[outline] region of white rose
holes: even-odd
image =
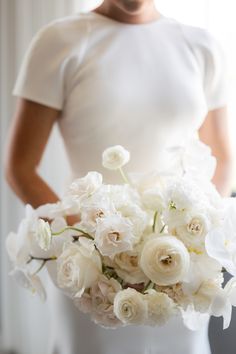
[[[134,238],[132,231],[132,223],[118,214],[117,215],[113,215],[103,218],[97,220],[97,226],[95,234],[95,242],[97,247],[102,255],[111,257],[118,253],[126,251],[131,250],[133,246],[132,246]]]
[[[129,251],[120,253],[115,256],[113,262],[116,273],[126,282],[132,284],[136,284],[140,283],[145,282],[148,280],[146,276],[143,272],[139,265],[139,252],[135,250],[133,251]]]
[[[36,234],[36,238],[39,245],[42,249],[46,251],[50,249],[51,244],[52,240],[52,234],[51,229],[49,223],[44,221],[43,219],[39,219],[37,225]]]
[[[179,225],[175,228],[172,232],[175,236],[183,242],[190,252],[194,252],[198,253],[205,252],[205,238],[210,228],[210,221],[205,214],[192,214],[195,216],[189,215],[188,219],[186,220],[185,224]]]
[[[128,324],[136,324],[134,325],[142,324],[146,321],[148,312],[147,302],[144,300],[144,296],[140,293],[133,289],[129,288],[119,291],[116,295],[114,301],[114,311],[116,315],[123,323]]]
[[[101,275],[96,283],[94,283],[92,287],[79,298],[74,298],[74,303],[79,309],[81,311],[85,313],[90,313],[92,320],[100,325],[104,327],[114,328],[120,325],[121,323],[115,315],[113,309],[113,304],[114,298],[117,292],[121,290],[121,286],[118,281],[113,278],[108,279],[103,275]]]
[[[101,272],[102,265],[101,264],[101,259],[97,251],[91,251],[91,249],[85,247],[80,245],[72,244],[66,246],[63,252],[57,260],[57,280],[59,287],[63,288],[67,288],[73,293],[75,297],[80,297],[86,289],[92,286],[96,282],[98,277]]]
[[[84,292],[82,296],[78,298],[79,297],[74,298],[73,301],[74,305],[82,312],[87,314],[88,313],[90,314],[92,312],[93,308],[92,303],[92,299],[90,294],[86,292]]]
[[[141,255],[140,264],[142,269],[149,279],[153,282],[159,285],[169,285],[174,284],[182,280],[186,274],[188,270],[190,261],[188,252],[186,248],[182,242],[172,236],[161,236],[157,237],[154,237],[147,241],[142,251]]]
[[[146,323],[149,325],[153,326],[157,325],[161,326],[167,323],[170,318],[175,315],[177,311],[177,307],[173,301],[173,300],[168,297],[168,295],[160,292],[158,292],[152,289],[149,289],[144,296],[144,297],[148,304],[148,318]]]
[[[102,182],[103,178],[101,174],[97,172],[93,171],[89,171],[87,175],[81,178],[77,179],[70,185],[69,190],[69,194],[76,196],[77,198],[88,197],[94,193],[102,186]]]
[[[120,168],[125,165],[129,161],[130,157],[130,153],[120,145],[116,145],[108,148],[103,152],[102,159],[102,163],[104,167],[111,170],[115,170]]]
[[[113,304],[116,293],[122,289],[119,282],[113,278],[108,279],[103,275],[99,277],[98,282],[91,287],[90,294],[92,299],[93,309],[92,318],[96,324],[97,322],[104,327],[116,327],[121,324],[120,320],[115,316],[114,312],[114,308]]]

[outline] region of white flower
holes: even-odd
[[[225,291],[228,298],[230,302],[233,306],[236,306],[236,278],[234,277],[232,277],[227,283],[224,288],[224,292]]]
[[[205,238],[207,234],[210,229],[211,224],[209,219],[206,215],[202,214],[195,214],[189,213],[186,218],[183,224],[177,226],[170,232],[183,242],[190,252],[194,252],[199,253],[205,252]]]
[[[111,170],[115,170],[120,168],[126,164],[127,164],[130,158],[130,153],[120,145],[116,145],[108,148],[103,152],[102,159],[102,163],[104,167]]]
[[[46,251],[50,249],[52,238],[52,234],[51,229],[49,223],[44,221],[43,219],[39,219],[37,224],[36,237],[37,241],[42,249]]]
[[[232,311],[232,305],[228,296],[227,292],[223,289],[219,289],[214,298],[209,311],[210,314],[216,317],[223,317],[223,329],[225,329],[229,327],[231,321]]]
[[[101,259],[97,251],[93,250],[93,252],[88,246],[87,248],[81,245],[71,244],[66,246],[63,252],[57,260],[57,280],[59,287],[63,288],[67,288],[72,293],[76,296],[80,297],[86,289],[92,286],[96,281],[98,277],[101,272]]]
[[[11,261],[12,261],[17,268],[25,267],[31,256],[35,256],[42,257],[46,256],[47,253],[40,248],[36,239],[35,234],[37,227],[38,219],[35,210],[31,206],[27,205],[26,208],[26,216],[21,222],[18,228],[17,233],[11,232],[8,236],[6,240],[6,248]]]
[[[180,309],[184,324],[187,328],[193,331],[199,330],[203,328],[209,320],[209,314],[207,313],[202,314],[202,313],[195,311],[193,304],[189,304],[186,309],[184,309],[180,307]]]
[[[102,255],[107,256],[114,256],[115,254],[129,250],[131,250],[133,246],[132,246],[134,238],[132,231],[132,223],[125,218],[117,214],[118,215],[113,215],[103,218],[97,220],[97,226],[95,236],[95,243]]]
[[[225,329],[229,327],[231,321],[232,311],[232,306],[236,306],[236,281],[235,277],[232,277],[227,283],[224,288],[225,289],[219,289],[214,298],[214,300],[212,304],[211,305],[210,311],[211,315],[218,317],[223,316],[223,328]]]
[[[80,204],[78,199],[73,195],[65,195],[62,199],[56,203],[49,203],[39,206],[36,210],[37,216],[41,218],[45,218],[52,219],[66,216],[67,215],[74,215],[79,213],[80,209]]]
[[[209,146],[200,141],[198,137],[196,138],[191,137],[191,139],[187,140],[183,145],[173,146],[166,149],[169,154],[169,165],[173,172],[174,169],[176,175],[180,175],[184,172],[191,178],[195,178],[197,174],[199,179],[204,180],[211,180],[214,174],[215,169],[216,165],[216,161],[215,157],[211,155],[211,150]],[[201,171],[201,173],[198,172]]]
[[[228,272],[236,277],[236,201],[232,199],[232,200],[229,204],[227,211],[227,215],[224,221],[220,227],[210,230],[206,237],[206,250],[210,257],[215,259],[220,262],[223,267],[225,267]]]
[[[82,223],[87,231],[91,233],[94,233],[96,228],[97,223],[97,219],[106,217],[116,213],[116,210],[111,200],[108,199],[107,196],[102,193],[99,192],[94,194],[90,198],[81,203],[81,217]]]
[[[194,305],[195,310],[199,312],[204,313],[208,312],[215,298],[219,291],[221,291],[221,286],[217,281],[213,280],[209,279],[211,280],[204,281],[200,286],[197,291],[198,292],[195,292],[192,300]]]
[[[140,283],[145,282],[148,280],[146,276],[142,270],[139,265],[139,252],[136,248],[136,250],[124,252],[120,253],[115,256],[113,261],[113,265],[117,274],[126,282],[132,284],[136,284]]]
[[[169,319],[176,314],[177,307],[176,306],[172,299],[171,299],[165,294],[151,289],[146,292],[146,293],[144,297],[148,304],[148,313],[147,324],[153,326],[157,325],[161,326],[168,322]]]
[[[139,206],[133,203],[126,202],[125,204],[121,205],[117,209],[122,215],[124,217],[129,220],[132,223],[133,233],[136,239],[135,238],[135,243],[138,243],[145,229],[148,224],[149,219],[147,213],[142,210]]]
[[[38,294],[38,295],[43,303],[46,299],[46,292],[42,283],[41,280],[38,275],[28,273],[18,269],[16,269],[11,272],[10,271],[10,275],[14,277],[19,285],[24,288],[31,291],[32,294]]]
[[[127,288],[127,289],[119,291],[116,295],[114,301],[114,310],[115,314],[123,323],[128,324],[133,324],[137,325],[142,324],[146,321],[148,313],[147,303],[144,299],[144,297],[142,294],[131,288]]]
[[[151,281],[159,285],[168,285],[176,283],[182,280],[188,271],[190,259],[189,258],[189,254],[183,243],[174,237],[172,236],[160,236],[158,237],[153,237],[148,241],[144,245],[141,255],[140,264],[144,272]]]
[[[185,294],[190,295],[194,294],[198,290],[202,283],[210,279],[214,279],[216,281],[220,284],[223,282],[222,271],[221,273],[222,268],[221,264],[214,259],[210,257],[205,253],[201,254],[197,254],[194,252],[190,252],[190,263],[188,272],[184,278],[184,282],[182,283],[182,287]]]
[[[163,191],[159,188],[150,188],[143,193],[142,198],[143,203],[146,209],[155,211],[162,212],[165,206],[164,199]]]
[[[114,328],[120,325],[121,323],[115,315],[113,310],[113,306],[114,298],[117,292],[121,290],[121,285],[114,278],[108,279],[103,275],[101,275],[96,283],[93,284],[89,291],[84,293],[80,298],[75,298],[74,301],[75,305],[84,313],[90,313],[93,321],[104,327]]]
[[[94,193],[102,186],[102,182],[103,178],[101,174],[97,172],[93,171],[89,171],[87,175],[81,178],[77,179],[70,185],[69,190],[69,195],[72,195],[78,198],[81,198],[88,197]]]

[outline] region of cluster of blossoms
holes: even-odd
[[[163,325],[174,316],[182,316],[185,325],[193,330],[198,328],[206,316],[223,316],[225,329],[230,325],[232,306],[236,306],[236,202],[231,198],[221,198],[210,180],[215,166],[214,159],[200,142],[196,142],[194,148],[195,156],[199,156],[199,148],[204,154],[207,168],[201,176],[194,171],[195,159],[191,162],[187,151],[175,149],[172,153],[181,161],[181,173],[160,174],[154,171],[146,174],[125,174],[122,167],[130,160],[129,152],[120,146],[110,147],[103,152],[103,167],[120,171],[125,183],[120,185],[104,184],[102,175],[97,172],[90,172],[85,176],[74,181],[61,201],[57,203],[44,205],[35,210],[27,205],[25,218],[21,223],[17,233],[10,233],[6,241],[7,250],[14,267],[11,273],[25,287],[39,294],[43,300],[47,296],[39,274],[45,266],[54,284],[70,297],[78,309],[90,315],[93,321],[105,327],[116,327],[124,325]],[[65,216],[79,214],[81,220],[72,226],[67,225]],[[223,287],[223,273],[226,269],[232,276],[229,282]]]

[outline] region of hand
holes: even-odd
[[[77,215],[70,215],[66,217],[66,219],[68,226],[73,226],[75,224],[80,222],[81,220],[81,218],[79,214],[75,214]]]

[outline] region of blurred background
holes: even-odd
[[[9,263],[6,256],[5,247],[5,239],[10,230],[15,230],[24,213],[24,207],[16,198],[5,183],[2,169],[1,167],[0,186],[0,250],[1,254],[0,295],[0,354],[6,353],[27,354],[41,354],[46,352],[46,348],[49,337],[50,319],[48,315],[48,303],[43,304],[35,297],[31,296],[15,284],[8,275],[9,269]],[[16,76],[29,43],[33,36],[43,25],[56,18],[92,9],[99,4],[100,0],[0,0],[0,124],[1,160],[2,158],[8,129],[15,107],[15,99],[11,93]],[[236,140],[233,135],[236,131],[236,71],[236,28],[235,13],[236,7],[235,0],[157,0],[157,8],[166,16],[175,18],[187,24],[208,28],[220,41],[225,51],[228,65],[227,71],[229,90],[229,112],[232,147],[236,153]],[[55,127],[46,151],[45,157],[41,166],[41,174],[56,190],[60,194],[65,176],[67,163],[61,140],[56,127]],[[223,332],[220,318],[211,322],[210,331],[210,337],[213,354],[235,354],[236,339],[234,334],[236,330],[236,314],[233,315],[231,328]],[[234,166],[234,184],[231,191],[236,190],[236,170]],[[53,167],[49,162],[53,160]]]

